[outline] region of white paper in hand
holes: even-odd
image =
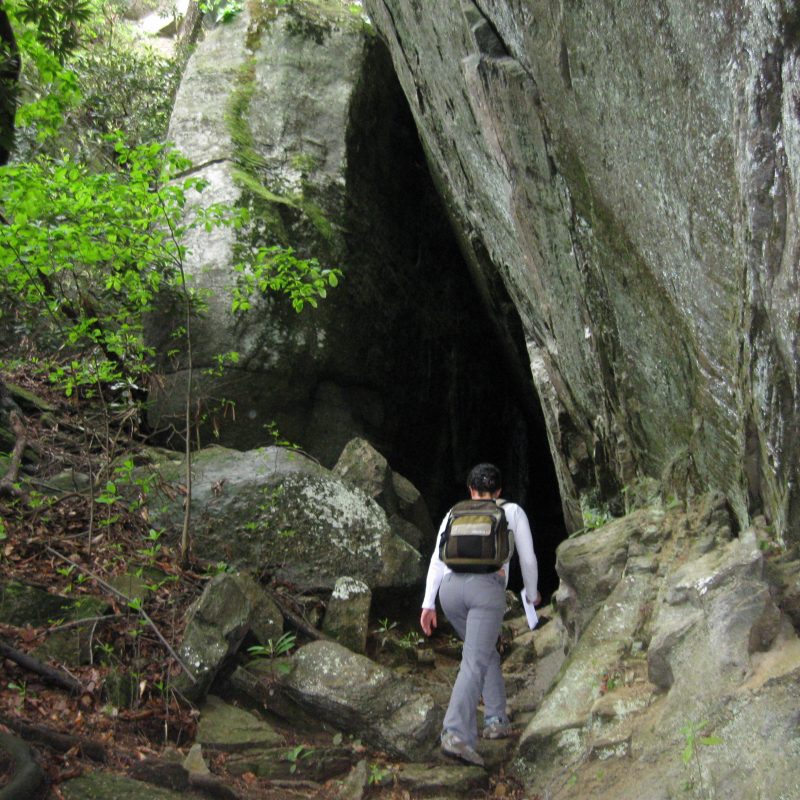
[[[538,622],[538,616],[534,605],[528,598],[524,588],[521,593],[521,598],[529,627],[532,631],[537,626]]]

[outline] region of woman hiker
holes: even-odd
[[[493,739],[511,736],[511,727],[506,708],[506,695],[499,654],[496,647],[506,606],[505,592],[509,574],[509,560],[499,570],[487,573],[454,572],[442,562],[439,551],[442,536],[447,527],[449,513],[441,523],[428,571],[420,621],[423,632],[428,637],[437,626],[436,598],[438,594],[445,615],[463,642],[462,658],[443,723],[441,745],[443,753],[469,763],[484,766],[483,759],[476,750],[478,736],[477,707],[482,696],[484,706],[483,737]],[[523,509],[515,503],[507,502],[502,505],[520,562],[526,600],[536,606],[541,602],[538,586],[538,568],[529,521]],[[476,465],[469,473],[467,487],[471,500],[499,500],[502,490],[500,470],[493,465],[484,463]]]

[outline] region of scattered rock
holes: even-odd
[[[369,623],[369,616],[372,596],[368,586],[362,581],[348,577],[341,577],[336,580],[333,592],[328,602],[323,623],[323,632],[350,649],[357,653],[365,653]]]
[[[413,760],[430,753],[437,743],[442,713],[435,705],[431,696],[392,670],[381,667],[366,657],[353,653],[337,643],[319,641],[301,647],[294,657],[294,670],[280,682],[292,699],[308,711],[344,732],[355,734],[363,740],[398,757]]]
[[[225,660],[238,650],[248,632],[252,632],[259,641],[265,644],[271,639],[276,640],[283,632],[283,620],[280,610],[263,590],[249,577],[238,574],[222,573],[211,580],[198,600],[189,611],[189,619],[179,651],[181,658],[192,673],[194,681],[183,672],[176,678],[176,688],[188,697],[198,699],[205,694]]]
[[[208,695],[202,706],[196,736],[197,743],[208,748],[230,752],[283,745],[284,737],[279,733],[265,720],[250,712],[232,705],[213,695]]]

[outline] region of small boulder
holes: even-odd
[[[323,622],[323,632],[356,653],[365,653],[372,593],[363,581],[349,577],[340,577],[336,582],[328,604]]]
[[[294,670],[281,681],[283,689],[303,708],[342,731],[352,733],[399,758],[414,760],[429,756],[436,743],[442,717],[431,696],[392,670],[381,667],[362,655],[356,654],[335,642],[317,641],[300,648],[294,657]]]
[[[179,653],[180,657],[192,673],[194,681],[182,672],[176,681],[178,689],[191,699],[198,699],[205,694],[225,660],[237,651],[246,634],[251,631],[262,644],[281,636],[283,629],[283,619],[280,611],[271,599],[252,578],[239,574],[224,573],[212,578],[199,599],[189,611],[190,617]]]
[[[236,707],[213,695],[208,695],[200,710],[200,717],[195,741],[206,748],[231,752],[255,748],[272,747],[283,744],[284,739],[269,723],[250,712]]]
[[[334,473],[356,485],[390,513],[397,508],[397,500],[394,493],[394,486],[391,479],[391,471],[387,461],[366,439],[354,438],[346,445],[333,469]]]

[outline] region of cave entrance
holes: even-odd
[[[424,494],[436,525],[453,502],[464,497],[466,475],[473,464],[490,460],[503,471],[505,496],[523,505],[531,519],[540,567],[540,589],[545,600],[556,589],[555,548],[566,536],[558,486],[540,404],[533,385],[520,319],[500,283],[492,286],[493,308],[490,312],[476,287],[427,166],[414,121],[384,45],[376,39],[367,55],[363,75],[352,102],[348,138],[348,261],[354,265],[354,280],[364,280],[360,290],[372,297],[366,304],[380,320],[380,341],[363,342],[366,380],[382,387],[385,412],[370,437],[395,470],[409,478]],[[511,588],[520,588],[519,567],[512,569]],[[376,263],[380,265],[378,286],[374,277]]]

